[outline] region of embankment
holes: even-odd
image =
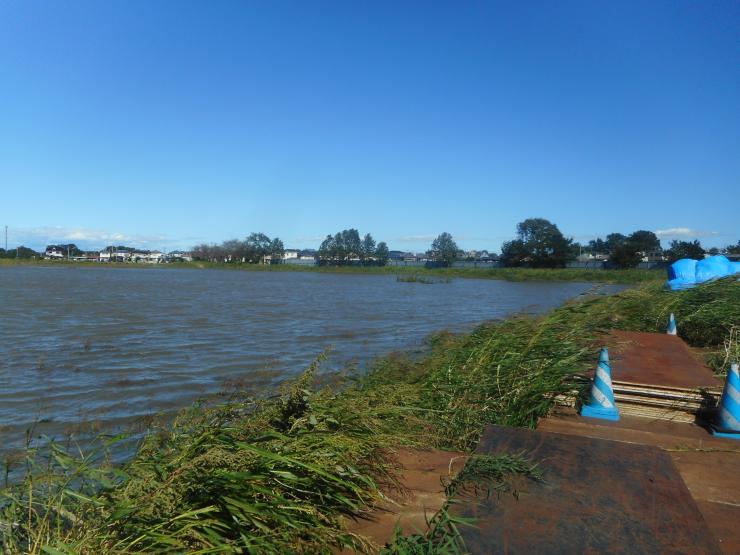
[[[213,269],[264,272],[307,272],[353,274],[408,275],[444,278],[457,278],[488,279],[514,281],[547,281],[634,284],[665,281],[665,271],[661,269],[646,270],[640,269],[614,269],[610,270],[581,268],[430,268],[415,266],[325,266],[286,264],[268,265],[235,263],[189,262],[162,264],[110,263],[30,260],[0,259],[0,267],[18,265],[28,266],[99,267],[150,269],[154,270],[164,268],[201,269]]]

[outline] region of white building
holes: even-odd
[[[134,262],[147,263],[154,264],[164,262],[164,254],[158,251],[153,251],[151,252],[134,252],[131,257]]]
[[[192,262],[193,258],[191,252],[179,251],[171,251],[166,257],[171,261],[175,261]]]
[[[99,258],[101,262],[127,262],[131,260],[131,253],[126,251],[121,251],[115,250],[113,251],[100,251]]]
[[[61,259],[65,258],[66,255],[61,250],[54,248],[50,249],[48,249],[44,254],[44,258],[49,259]]]

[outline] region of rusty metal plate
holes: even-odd
[[[477,450],[478,454],[514,453],[523,452],[527,458],[540,464],[544,474],[544,481],[520,480],[518,499],[510,494],[488,496],[483,492],[464,494],[462,503],[452,507],[455,514],[478,519],[475,527],[462,529],[463,538],[470,553],[540,554],[611,553],[667,553],[710,554],[721,553],[717,543],[669,456],[660,448],[515,428],[492,426],[486,430]]]
[[[689,347],[678,337],[665,334],[619,331],[613,331],[607,339],[611,359],[612,381],[684,389],[707,388],[722,388],[722,381],[717,379],[709,369],[699,361]]]

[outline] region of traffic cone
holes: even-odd
[[[677,330],[675,318],[673,313],[671,313],[669,319],[669,321],[666,333],[669,335],[677,335]]]
[[[727,437],[735,439],[740,439],[740,376],[737,363],[733,363],[728,373],[718,409],[716,421],[712,426],[712,431],[715,436]]]
[[[611,378],[611,371],[607,347],[603,347],[601,350],[591,389],[589,402],[581,408],[581,415],[587,417],[605,419],[615,421],[619,420],[620,416],[615,401]]]

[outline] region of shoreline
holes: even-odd
[[[13,489],[14,501],[4,515],[24,525],[12,531],[11,541],[38,541],[57,549],[63,541],[66,552],[84,547],[91,552],[112,553],[112,545],[152,552],[206,549],[229,551],[241,546],[259,552],[331,552],[339,548],[378,551],[346,528],[347,519],[365,516],[382,498],[381,489],[398,482],[396,451],[405,448],[430,448],[472,452],[487,424],[536,428],[538,418],[548,413],[557,395],[585,387],[593,370],[599,338],[610,329],[663,332],[669,312],[676,312],[683,339],[695,347],[703,347],[708,364],[716,371],[723,369],[726,342],[733,344],[727,322],[740,322],[740,282],[728,278],[680,292],[665,292],[659,283],[642,284],[611,296],[575,299],[541,316],[512,316],[500,322],[484,324],[465,334],[440,333],[430,339],[430,352],[417,360],[408,354],[391,354],[377,361],[365,377],[337,377],[337,383],[318,385],[315,378],[323,357],[319,357],[300,378],[284,386],[278,399],[255,399],[246,391],[234,391],[225,403],[213,406],[195,405],[182,412],[172,425],[150,430],[134,458],[122,466],[107,464],[101,455],[64,458],[47,466],[35,465],[38,473]],[[63,495],[71,475],[82,484],[77,496]],[[29,490],[43,510],[25,510]]]
[[[639,269],[616,270],[569,268],[432,268],[405,266],[309,266],[289,264],[269,265],[200,262],[182,262],[163,264],[110,263],[0,259],[0,268],[29,266],[36,267],[147,269],[210,269],[234,271],[269,272],[309,272],[314,273],[384,275],[424,276],[446,278],[487,279],[519,282],[524,281],[559,282],[585,282],[619,284],[635,284],[662,281],[666,279],[664,269],[643,270]]]

